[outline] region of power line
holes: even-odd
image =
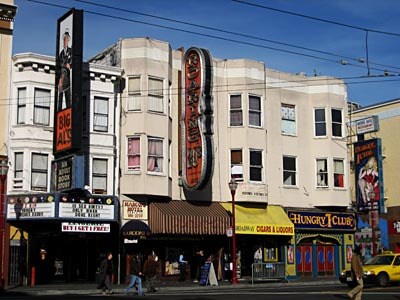
[[[86,13],[119,20],[122,20],[135,23],[166,29],[181,32],[192,34],[225,41],[261,48],[267,49],[275,51],[282,52],[315,59],[336,63],[347,65],[360,68],[366,68],[363,66],[354,64],[341,60],[340,61],[321,57],[314,55],[302,53],[284,49],[267,46],[228,38],[187,30],[172,27],[163,25],[155,24],[147,22],[116,16],[111,15],[93,11],[85,10]],[[25,0],[27,1],[44,5],[67,9],[71,9],[72,8],[63,5],[53,4],[37,0]],[[378,71],[387,72],[387,70],[376,68],[369,68]]]
[[[281,42],[269,39],[258,37],[252,35],[236,32],[226,30],[203,25],[174,19],[164,17],[157,15],[149,14],[137,11],[121,8],[119,8],[107,5],[95,3],[90,1],[82,0],[69,0],[77,2],[83,3],[95,6],[129,13],[148,17],[167,21],[191,26],[200,28],[229,34],[253,39],[267,42],[280,45],[291,47],[299,49],[318,53],[350,60],[360,63],[360,59],[355,58],[343,55],[330,52],[297,45],[289,43]],[[398,67],[377,63],[369,61],[370,64],[391,68],[400,69],[400,67]]]
[[[241,0],[231,0],[231,1],[247,5],[265,9],[274,11],[282,13],[296,16],[313,20],[317,21],[331,24],[350,28],[356,29],[358,30],[372,32],[382,34],[395,36],[400,37],[400,33],[391,32],[372,29],[357,26],[338,22],[307,15],[293,12],[285,10],[275,8],[259,4],[257,4]]]

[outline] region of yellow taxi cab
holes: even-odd
[[[364,273],[363,277],[364,283],[373,283],[379,286],[387,286],[391,282],[400,282],[400,253],[393,253],[390,251],[386,251],[383,253],[375,256],[370,259],[364,263],[363,268]],[[350,286],[354,286],[354,282],[350,271],[348,270],[342,272],[339,278],[342,283],[346,283]]]

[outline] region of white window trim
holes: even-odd
[[[111,124],[111,116],[114,115],[112,110],[113,108],[110,109],[111,99],[108,95],[99,94],[95,94],[91,100],[92,104],[92,117],[91,115],[92,121],[92,131],[96,134],[105,134],[109,133],[110,128],[112,128],[113,124]],[[94,129],[95,123],[94,125],[95,107],[95,99],[98,98],[99,98],[103,100],[107,99],[107,106],[108,104],[107,111],[107,129],[106,131],[96,130]]]
[[[142,112],[143,110],[143,101],[142,101],[144,97],[143,98],[142,87],[142,76],[140,75],[130,75],[128,76],[127,77],[128,82],[127,91],[126,108],[126,112],[129,113],[135,113]],[[136,110],[129,110],[129,104],[128,106],[130,94],[131,95],[139,96],[141,101],[140,102],[140,109]],[[131,78],[139,78],[139,83],[140,89],[138,93],[130,93],[129,90],[129,79]]]
[[[330,181],[330,174],[329,161],[327,157],[319,157],[315,158],[315,169],[314,167],[315,173],[315,180],[316,178],[315,185],[316,189],[329,189],[330,187],[329,183]],[[327,165],[326,176],[327,176],[328,184],[325,186],[319,186],[318,183],[318,172],[319,172],[317,168],[318,166],[317,161],[319,160],[325,160]]]
[[[90,172],[90,185],[92,194],[97,195],[109,195],[109,192],[110,178],[113,178],[108,175],[110,175],[109,171],[110,157],[97,156],[93,156],[91,157]],[[105,194],[95,194],[95,192],[93,184],[93,162],[95,159],[102,160],[106,160],[107,162],[106,169],[107,167],[106,174],[106,189]]]
[[[344,121],[343,108],[341,108],[331,107],[330,112],[330,118],[331,135],[333,139],[343,139],[345,137],[344,126]],[[333,123],[332,114],[332,110],[339,110],[341,113],[341,117],[342,121],[341,126],[341,136],[334,136],[333,133]],[[335,124],[337,124],[336,122]]]
[[[282,127],[281,130],[281,134],[287,136],[291,136],[296,137],[298,136],[297,132],[298,132],[297,111],[297,105],[285,102],[286,103],[282,102],[281,104],[281,108],[283,105],[292,106],[293,106],[295,111],[295,121],[294,119],[295,125],[295,134],[287,133],[282,132]],[[282,123],[282,115],[281,117],[281,125]]]
[[[333,189],[338,190],[347,190],[346,179],[348,175],[347,172],[346,164],[346,160],[345,158],[333,157],[332,160],[332,175]],[[336,187],[334,184],[334,176],[335,172],[334,165],[334,160],[339,160],[343,161],[343,172],[344,180],[343,178],[344,186],[342,187]]]
[[[263,149],[249,148],[248,157],[248,163],[249,161],[248,168],[248,173],[249,183],[256,184],[264,184],[265,177],[264,174],[265,166],[264,168],[265,163],[264,158],[264,153]],[[258,181],[250,180],[250,169],[251,165],[250,154],[251,151],[260,151],[261,153],[261,181]]]
[[[314,107],[313,110],[313,134],[314,138],[319,139],[326,139],[328,135],[328,124],[326,116],[326,111],[327,111],[326,107]],[[319,109],[323,109],[324,110],[325,122],[325,135],[321,136],[317,136],[316,133],[316,124],[315,115],[315,111]]]
[[[166,159],[165,154],[166,153],[165,148],[166,147],[164,141],[165,140],[164,138],[149,136],[147,136],[147,146],[146,151],[147,149],[146,156],[146,165],[145,163],[146,173],[149,175],[161,176],[165,176],[165,163]],[[162,170],[161,172],[151,171],[148,170],[148,166],[149,148],[149,139],[158,140],[162,141],[163,159]]]
[[[242,148],[231,148],[230,147],[228,156],[229,158],[229,178],[232,178],[232,166],[231,155],[232,151],[238,151],[238,150],[242,151],[242,178],[240,179],[234,179],[238,182],[244,182],[244,162],[243,155],[244,149]]]
[[[13,154],[12,159],[13,157],[13,163],[12,168],[13,166],[12,172],[13,176],[12,187],[14,190],[20,190],[24,188],[25,182],[25,173],[24,169],[25,161],[25,154],[23,150],[19,151],[14,151]],[[15,177],[16,169],[16,154],[22,154],[22,177]]]
[[[29,114],[31,113],[32,118],[31,119],[32,125],[42,127],[52,127],[53,125],[53,112],[54,108],[53,103],[54,95],[53,91],[53,87],[51,87],[43,85],[34,85],[33,88],[33,93],[32,100],[33,98],[32,105],[32,110]],[[49,123],[48,125],[35,123],[35,106],[36,108],[35,99],[35,93],[36,89],[49,91],[50,92],[50,96],[49,117]],[[26,106],[26,111],[25,113],[27,114],[28,103]],[[24,123],[26,124],[18,124],[21,125],[25,125],[29,123]],[[28,95],[28,89],[27,87],[27,92],[26,94]],[[27,99],[30,99],[29,98],[27,95]],[[25,115],[25,119],[26,121],[26,117]]]
[[[233,93],[228,95],[228,104],[229,102],[228,109],[228,127],[233,128],[243,128],[244,126],[244,116],[243,99],[243,93]],[[241,100],[242,122],[242,125],[231,125],[231,96],[240,96]],[[235,150],[234,148],[233,150]],[[236,150],[238,150],[237,148]]]
[[[142,172],[142,152],[143,154],[142,148],[143,150],[142,143],[142,139],[140,135],[128,135],[130,136],[126,136],[126,140],[125,151],[126,155],[125,160],[126,158],[125,169],[125,173],[128,174],[141,174]],[[128,162],[128,150],[129,144],[128,142],[130,138],[139,138],[140,150],[140,159],[139,170],[129,169]]]
[[[282,175],[281,173],[282,186],[285,188],[293,189],[297,189],[299,188],[298,175],[299,170],[298,169],[298,158],[297,156],[289,155],[282,155]],[[296,158],[295,159],[295,168],[296,166],[295,175],[296,185],[286,185],[283,180],[283,172],[285,171],[283,168],[283,161],[284,157]]]
[[[50,184],[51,174],[50,169],[51,171],[51,163],[52,157],[49,153],[37,151],[31,151],[30,154],[29,158],[30,162],[29,185],[29,189],[32,191],[44,192],[48,192],[50,188]],[[46,155],[47,157],[47,168],[46,177],[47,175],[46,182],[46,191],[38,190],[33,189],[32,181],[33,161],[32,162],[33,155]]]
[[[263,106],[264,101],[263,100],[263,96],[255,94],[248,94],[247,100],[247,113],[248,123],[248,127],[253,128],[263,128],[264,126],[264,122],[263,117],[264,113]],[[259,97],[260,99],[260,126],[254,125],[250,125],[250,96]]]
[[[156,95],[150,93],[149,88],[147,89],[147,95],[146,100],[147,98],[146,105],[146,110],[148,113],[161,115],[165,115],[166,107],[166,102],[168,102],[168,93],[165,93],[166,89],[165,84],[166,80],[164,79],[166,78],[149,75],[147,78],[147,86],[149,87],[149,83],[150,79],[152,79],[162,81],[162,96]],[[148,97],[150,96],[157,97],[161,99],[162,99],[162,111],[160,111],[150,110],[148,107]]]

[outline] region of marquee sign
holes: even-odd
[[[204,188],[211,178],[213,169],[213,142],[212,138],[213,132],[213,101],[211,93],[212,87],[212,60],[211,55],[207,50],[193,47],[186,51],[184,58],[183,67],[184,73],[183,82],[184,90],[183,95],[181,124],[182,128],[182,171],[184,187],[188,190],[192,191]]]
[[[295,226],[296,229],[314,229],[341,230],[356,231],[356,218],[354,213],[346,213],[324,212],[297,211],[296,211],[288,211],[288,216]]]
[[[105,224],[99,223],[100,224],[90,223],[80,223],[66,222],[62,222],[61,227],[62,232],[73,232],[104,233],[109,233],[111,227],[109,223]]]
[[[56,198],[54,194],[27,194],[25,195],[11,195],[7,196],[7,220],[31,220],[52,219],[56,217]]]

